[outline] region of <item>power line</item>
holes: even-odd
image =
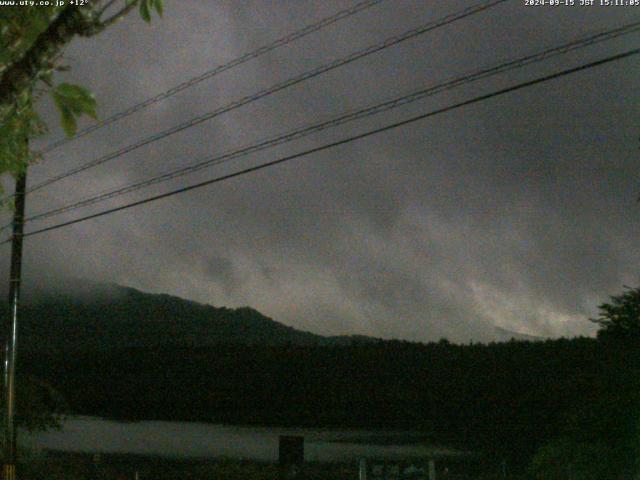
[[[444,17],[438,20],[407,31],[399,35],[390,37],[382,42],[370,46],[346,56],[296,76],[255,93],[244,97],[227,105],[160,132],[127,146],[41,182],[30,188],[26,193],[31,193],[59,181],[119,157],[134,150],[201,123],[240,107],[345,65],[372,54],[383,50],[405,41],[447,25],[495,6],[508,0],[491,0],[480,3]]]
[[[250,52],[244,54],[224,64],[207,71],[180,84],[130,107],[79,131],[72,138],[62,138],[46,146],[41,152],[46,153],[106,126],[125,118],[145,108],[170,97],[203,81],[211,78],[233,68],[284,46],[342,20],[350,17],[376,5],[386,0],[365,0],[314,23]]]
[[[237,177],[292,160],[303,157],[362,139],[447,112],[499,96],[558,78],[640,54],[640,48],[638,48],[555,73],[476,97],[394,123],[297,153],[255,166],[238,171],[140,200],[68,221],[26,233],[25,237],[39,234],[55,230],[92,219],[107,215],[197,189]],[[5,240],[1,244],[6,244],[11,240]]]
[[[227,162],[250,154],[304,137],[320,131],[393,109],[460,86],[475,81],[538,62],[608,40],[640,31],[640,21],[603,31],[533,54],[511,60],[416,91],[412,93],[344,114],[329,120],[299,128],[239,149],[196,162],[196,163],[154,176],[150,178],[90,196],[73,203],[33,215],[25,220],[26,222],[44,219],[110,199],[207,168]],[[9,227],[5,226],[0,232]]]

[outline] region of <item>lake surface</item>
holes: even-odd
[[[429,445],[423,435],[416,432],[392,431],[300,429],[260,427],[249,427],[189,422],[166,422],[160,421],[120,422],[91,417],[71,417],[64,422],[62,431],[31,434],[22,434],[21,440],[33,447],[68,452],[124,453],[187,458],[225,458],[276,461],[278,456],[278,436],[283,435],[300,435],[305,437],[305,460],[310,461],[353,461],[360,457],[392,458],[422,458],[445,455],[456,455],[455,450]]]

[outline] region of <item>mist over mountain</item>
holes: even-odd
[[[495,326],[495,332],[499,340],[511,340],[511,339],[527,341],[542,341],[546,338],[542,336],[528,334],[519,332],[515,332],[501,327]]]
[[[378,342],[383,340],[363,335],[324,336],[296,329],[279,322],[250,307],[232,308],[211,306],[165,294],[153,294],[114,284],[104,284],[73,280],[45,288],[31,289],[22,305],[20,325],[20,350],[63,352],[82,350],[101,350],[126,347],[149,347],[172,344],[187,347],[201,347],[222,344],[323,346]],[[494,327],[490,335],[495,341],[524,340],[542,340],[542,338]]]
[[[249,307],[234,308],[216,307],[182,299],[171,295],[145,293],[135,289],[112,284],[94,284],[86,282],[74,284],[72,289],[69,284],[39,291],[28,296],[23,305],[20,324],[21,348],[28,351],[51,351],[100,350],[127,347],[148,347],[173,344],[188,347],[200,347],[220,344],[267,345],[338,345],[356,342],[371,342],[377,339],[364,336],[341,336],[327,337],[295,329],[274,320]]]

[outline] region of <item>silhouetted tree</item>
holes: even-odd
[[[640,288],[634,288],[626,287],[626,291],[620,295],[612,296],[610,303],[604,303],[599,306],[600,312],[600,317],[591,320],[600,325],[600,329],[598,333],[598,339],[603,340],[619,340],[635,342],[640,341]]]

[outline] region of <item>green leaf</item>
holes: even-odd
[[[58,85],[54,91],[54,95],[57,95],[62,103],[74,113],[78,116],[84,114],[91,116],[92,118],[96,118],[96,110],[97,104],[94,96],[90,91],[83,87],[66,83]]]
[[[88,99],[93,99],[93,94],[87,89],[78,85],[71,84],[65,83],[57,85],[56,89],[59,93],[59,94],[69,98]]]
[[[141,0],[140,5],[140,14],[142,18],[145,22],[150,23],[151,19],[150,10],[150,0]]]
[[[64,131],[68,136],[72,136],[77,131],[77,117],[85,114],[95,118],[97,117],[96,110],[96,101],[92,93],[83,87],[66,83],[62,83],[52,90],[53,99],[61,114],[61,120]]]
[[[76,118],[70,110],[66,108],[60,108],[61,116],[61,123],[66,135],[71,138],[76,132],[77,130],[77,125]]]
[[[163,15],[163,0],[154,0],[154,3],[155,9],[159,16],[162,17]]]

